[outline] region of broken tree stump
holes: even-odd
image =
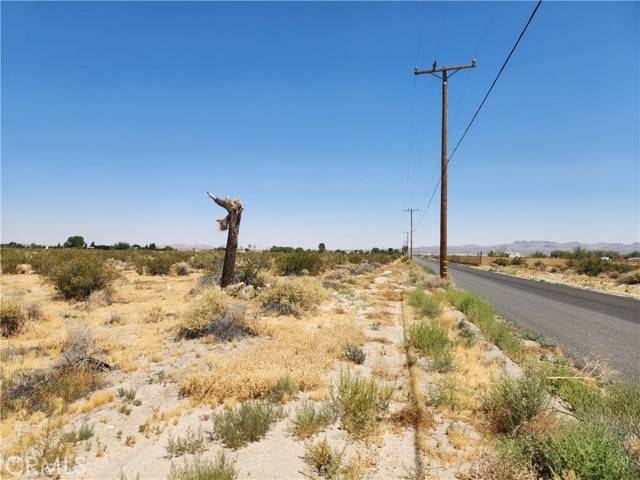
[[[227,198],[221,199],[207,192],[207,195],[217,204],[227,210],[227,217],[217,220],[221,231],[228,230],[227,242],[226,247],[222,274],[220,283],[222,288],[234,283],[235,258],[238,245],[238,238],[240,221],[243,208],[240,200]]]

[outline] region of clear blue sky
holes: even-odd
[[[224,243],[214,220],[224,212],[206,198],[205,191],[241,198],[245,205],[240,244],[314,246],[322,240],[330,248],[398,246],[408,225],[407,205],[424,209],[439,160],[440,83],[436,78],[412,76],[414,65],[467,63],[476,54],[479,68],[458,74],[450,82],[450,140],[452,149],[530,13],[534,3],[154,3],[2,3],[2,241],[56,243],[75,233],[95,242]],[[543,5],[477,121],[452,162],[450,170],[450,244],[503,242],[526,239],[633,242],[638,240],[639,194],[639,3],[547,3]],[[415,245],[438,244],[438,196],[416,232]]]

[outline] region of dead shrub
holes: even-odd
[[[89,295],[88,301],[92,304],[98,306],[107,306],[113,304],[113,297],[114,293],[112,289],[108,288],[94,291]]]
[[[31,265],[27,264],[18,264],[15,269],[15,273],[18,274],[29,274],[33,273],[33,269]]]
[[[172,265],[171,265],[170,269],[170,273],[173,275],[178,276],[184,276],[188,275],[192,272],[188,263],[183,261],[184,262],[179,262]]]
[[[27,316],[18,302],[14,300],[10,300],[2,299],[0,306],[0,329],[3,337],[7,337],[15,335],[22,330],[27,319]]]
[[[258,297],[258,301],[265,310],[272,311],[282,315],[288,315],[301,316],[305,313],[312,311],[327,297],[326,291],[322,288],[317,280],[309,278],[284,278],[278,280],[270,287],[262,291]]]
[[[640,269],[634,270],[623,274],[618,278],[617,282],[621,284],[626,284],[631,285],[640,284]]]
[[[480,455],[468,474],[461,477],[467,480],[537,480],[537,475],[522,466],[517,466],[505,460],[494,454],[486,453]]]
[[[156,306],[151,308],[147,314],[146,318],[146,322],[149,323],[157,323],[164,319],[165,315],[165,313],[161,306]]]
[[[43,319],[44,317],[39,304],[35,303],[31,303],[26,306],[26,314],[29,321],[38,321]]]
[[[182,322],[179,326],[179,335],[184,338],[195,338],[210,334],[222,340],[229,340],[253,332],[245,321],[245,305],[237,302],[232,302],[224,292],[217,288],[209,288],[200,300],[196,302],[186,314]]]

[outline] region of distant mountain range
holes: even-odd
[[[485,255],[491,250],[503,249],[509,252],[518,253],[522,255],[526,255],[538,251],[548,254],[552,251],[557,250],[573,251],[578,246],[591,250],[603,250],[614,251],[624,254],[634,251],[640,251],[640,242],[636,242],[629,244],[599,242],[601,243],[593,243],[571,242],[561,243],[549,241],[514,241],[516,242],[491,245],[481,245],[471,244],[447,247],[449,254],[461,254],[476,255],[481,252]],[[414,248],[414,253],[422,254],[435,253],[439,253],[439,246],[434,246],[430,247],[420,247]]]

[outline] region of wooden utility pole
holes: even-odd
[[[448,130],[447,121],[448,79],[461,70],[475,68],[477,64],[474,58],[471,64],[446,67],[447,66],[438,67],[435,61],[430,70],[420,70],[415,67],[414,75],[418,75],[429,74],[437,77],[442,80],[442,135],[441,139],[442,143],[441,158],[441,204],[440,239],[440,276],[445,279],[448,275],[447,244],[447,177],[448,155],[447,149],[448,141]],[[448,72],[453,72],[450,76]],[[438,75],[440,72],[442,76]]]
[[[218,205],[224,208],[228,213],[225,218],[217,220],[221,231],[228,230],[227,241],[221,279],[221,287],[225,287],[233,283],[234,278],[235,262],[238,240],[239,229],[243,207],[240,200],[227,198],[223,199],[217,197],[208,192],[207,195]]]
[[[419,209],[410,208],[403,211],[411,213],[410,214],[410,222],[409,253],[409,258],[413,258],[413,212],[415,211],[419,211]]]

